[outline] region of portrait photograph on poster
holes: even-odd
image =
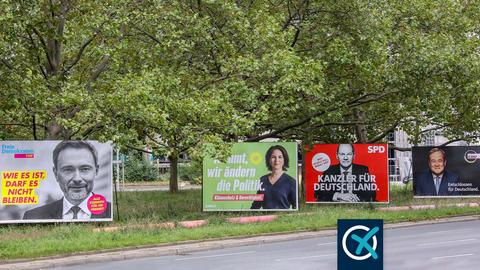
[[[1,191],[0,206],[0,223],[70,222],[87,221],[112,221],[112,147],[110,143],[101,143],[94,141],[2,141],[0,156]]]
[[[431,147],[412,147],[413,179],[413,188],[415,197],[480,197],[480,160],[480,146],[457,146]]]
[[[386,144],[317,144],[306,150],[304,163],[305,169],[305,177],[306,203],[389,203],[388,158],[388,149]]]
[[[298,211],[297,152],[297,144],[290,142],[274,142],[272,143],[236,143],[232,146],[231,153],[225,163],[206,155],[203,160],[203,211]]]

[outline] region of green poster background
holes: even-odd
[[[293,178],[297,183],[297,209],[280,209],[286,211],[294,211],[298,209],[298,190],[297,167],[297,144],[293,142],[267,142],[262,143],[237,143],[233,145],[231,155],[225,164],[208,156],[204,156],[203,163],[203,211],[279,211],[279,209],[250,209],[253,201],[230,201],[230,199],[221,199],[235,197],[227,195],[239,195],[256,194],[260,181],[260,177],[270,173],[266,166],[265,157],[267,151],[271,146],[280,145],[286,149],[289,157],[289,167],[285,172]],[[215,196],[219,200],[213,200]]]

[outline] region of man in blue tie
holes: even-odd
[[[428,161],[429,171],[424,172],[414,179],[414,196],[452,196],[459,195],[457,191],[455,191],[455,183],[459,182],[459,175],[445,169],[447,163],[445,151],[439,148],[435,147],[428,152]]]

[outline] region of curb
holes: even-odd
[[[480,205],[479,203],[457,203],[455,204],[449,204],[439,207],[435,205],[419,205],[401,206],[385,207],[381,207],[377,208],[377,210],[382,211],[397,211],[414,210],[418,210],[431,209],[449,207],[453,207],[453,206],[462,208],[465,207],[479,207]]]
[[[327,237],[336,235],[336,229],[327,229],[318,231],[296,232],[282,233],[262,235],[250,237],[242,237],[223,239],[218,239],[185,243],[181,243],[176,245],[161,245],[150,247],[144,247],[128,248],[116,251],[99,251],[93,254],[72,255],[61,257],[50,257],[29,261],[7,261],[0,265],[0,269],[31,269],[46,268],[96,263],[117,260],[122,260],[142,258],[156,256],[179,255],[197,251],[201,251],[233,247],[255,245],[293,240],[297,240],[306,239],[314,237]],[[385,229],[390,229],[449,222],[471,221],[480,220],[480,215],[472,215],[414,222],[406,222],[387,224],[383,225]]]

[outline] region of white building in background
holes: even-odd
[[[389,147],[388,158],[388,169],[389,177],[391,182],[400,182],[411,177],[411,172],[412,156],[411,151],[403,151],[395,150]],[[405,131],[397,130],[388,135],[388,143],[394,145],[399,148],[407,148],[411,147],[408,141],[408,136]]]
[[[388,158],[388,165],[389,177],[391,182],[406,182],[407,180],[412,178],[412,151],[402,151],[391,149],[389,149]],[[418,146],[438,146],[448,142],[447,138],[443,136],[443,132],[438,130],[433,130],[423,134],[422,142]],[[409,137],[407,133],[401,130],[396,130],[388,135],[388,143],[394,145],[399,148],[411,148],[412,146],[409,141]],[[464,141],[450,143],[449,146],[464,146],[469,145]]]

